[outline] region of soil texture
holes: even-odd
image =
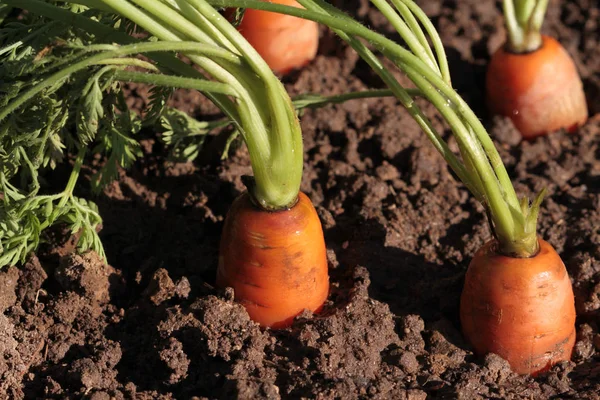
[[[143,132],[144,157],[95,199],[105,220],[101,233],[110,266],[93,253],[73,254],[74,240],[55,230],[48,235],[48,243],[23,266],[0,270],[0,398],[21,399],[326,399],[536,399],[555,398],[600,399],[600,74],[600,9],[597,0],[551,1],[544,32],[554,35],[574,58],[583,79],[590,108],[590,121],[573,135],[560,132],[525,143],[507,119],[489,117],[483,106],[483,77],[490,54],[504,39],[500,2],[472,0],[454,1],[424,1],[419,2],[438,28],[447,50],[455,86],[488,126],[520,194],[530,196],[545,187],[549,191],[541,212],[540,233],[562,256],[575,286],[577,314],[577,342],[573,358],[535,379],[512,374],[506,362],[498,356],[475,357],[459,331],[458,302],[466,268],[475,250],[491,237],[482,208],[456,179],[411,118],[393,99],[370,99],[305,111],[301,119],[305,141],[305,169],[302,190],[312,199],[321,217],[327,243],[332,288],[325,310],[319,315],[301,315],[290,329],[278,331],[261,330],[232,299],[232,291],[214,289],[219,239],[225,215],[234,198],[244,190],[240,177],[251,172],[246,150],[241,145],[223,162],[218,159],[223,138],[212,135],[195,163],[173,163],[166,158],[166,151],[154,132]],[[330,32],[322,30],[320,52],[314,63],[284,79],[291,93],[319,92],[326,95],[383,86],[381,82],[355,54]],[[374,29],[397,38],[391,27],[366,0],[337,1],[338,5]],[[217,110],[198,94],[180,90],[171,102],[200,118],[214,118]],[[146,102],[147,89],[131,86],[129,101],[136,107]],[[433,107],[423,106],[437,128],[445,130]],[[78,194],[89,195],[83,181]]]

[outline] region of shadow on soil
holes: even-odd
[[[440,326],[440,332],[450,340],[455,336],[456,329],[460,329],[458,314],[459,297],[465,271],[459,266],[434,264],[426,261],[424,257],[393,247],[385,246],[385,228],[376,221],[370,220],[364,222],[349,232],[346,248],[338,252],[339,263],[347,267],[361,265],[369,271],[371,282],[369,293],[370,297],[388,305],[392,313],[398,317],[414,314],[421,316],[427,324],[442,321],[449,321],[446,327]],[[397,333],[402,336],[402,332]]]

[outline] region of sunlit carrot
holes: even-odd
[[[231,207],[222,236],[217,281],[217,286],[234,288],[236,297],[244,306],[252,319],[264,326],[279,328],[287,326],[292,323],[294,317],[305,309],[316,311],[320,309],[328,295],[329,283],[327,269],[326,250],[320,221],[315,209],[307,196],[301,192],[298,197],[298,202],[288,210],[265,212],[254,205],[248,194],[241,195]]]
[[[504,0],[504,11],[508,34],[507,42],[493,54],[486,74],[486,95],[488,107],[491,113],[509,117],[525,139],[529,139],[563,128],[570,132],[574,131],[587,120],[588,112],[582,82],[572,58],[554,38],[539,34],[548,0],[526,0],[522,1]]]
[[[567,272],[560,258],[550,245],[537,237],[537,219],[545,191],[540,192],[531,203],[526,197],[518,197],[499,154],[480,120],[452,87],[443,48],[439,36],[421,9],[411,0],[374,0],[370,0],[390,22],[408,46],[408,50],[363,26],[321,0],[301,0],[302,5],[309,11],[300,13],[291,8],[285,9],[250,0],[243,0],[247,6],[280,11],[313,19],[331,27],[344,40],[348,42],[382,79],[427,135],[458,177],[484,206],[494,238],[479,251],[473,259],[466,274],[464,293],[461,300],[460,315],[465,337],[478,355],[494,352],[505,358],[517,373],[535,374],[545,370],[559,361],[569,359],[574,345],[575,316],[573,291]],[[409,78],[422,96],[436,108],[452,130],[460,155],[454,154],[447,143],[397,79],[356,36],[361,37],[375,46]],[[229,6],[237,5],[234,0],[226,0]]]
[[[264,327],[281,328],[289,326],[297,315],[306,310],[318,312],[328,296],[329,282],[324,236],[319,218],[309,198],[299,191],[303,166],[303,149],[301,128],[291,100],[281,83],[258,53],[261,47],[254,49],[232,25],[217,16],[208,17],[210,7],[206,7],[206,18],[239,48],[250,74],[238,69],[233,70],[246,79],[240,81],[249,95],[246,103],[240,107],[241,131],[248,148],[254,176],[246,180],[248,191],[238,196],[227,215],[221,241],[216,283],[220,288],[233,287],[236,300],[245,307],[252,319]],[[254,17],[251,11],[245,25],[253,32],[251,37],[269,37],[275,32],[259,31],[259,26],[251,26]],[[266,16],[259,14],[256,21],[263,21]],[[293,19],[285,23],[292,25],[299,23]],[[280,64],[274,68],[281,70]]]
[[[465,280],[465,285],[462,293],[460,314],[463,331],[477,352],[481,354],[492,352],[500,355],[509,361],[513,370],[521,374],[536,374],[545,370],[558,362],[570,359],[575,340],[575,311],[573,294],[570,280],[562,260],[553,248],[547,242],[540,240],[538,253],[528,258],[515,258],[502,255],[497,252],[494,241],[489,242],[477,252],[470,265]]]
[[[284,74],[293,69],[299,68],[310,62],[317,54],[319,38],[318,26],[315,22],[286,15],[251,9],[247,9],[244,13],[241,23],[238,28],[242,34],[264,59],[275,72]],[[290,6],[301,7],[295,0],[272,0],[271,2]]]

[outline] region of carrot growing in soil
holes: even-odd
[[[0,109],[0,123],[11,124],[16,133],[28,128],[26,114],[49,102],[47,113],[62,111],[56,128],[62,132],[71,116],[59,101],[67,95],[72,103],[80,105],[81,114],[76,115],[78,136],[68,139],[81,149],[76,167],[79,168],[89,145],[99,138],[108,142],[109,162],[115,167],[138,146],[130,136],[131,125],[137,118],[128,111],[118,85],[121,81],[147,84],[162,89],[153,93],[158,100],[149,111],[150,118],[161,119],[169,128],[172,142],[175,126],[190,124],[190,119],[181,113],[170,114],[163,106],[173,88],[197,89],[207,94],[228,117],[247,145],[254,175],[245,179],[247,191],[236,199],[227,217],[222,237],[216,285],[234,287],[236,299],[246,307],[251,318],[263,326],[278,328],[290,325],[295,316],[304,310],[319,311],[328,296],[329,282],[324,237],[319,218],[309,198],[299,191],[303,166],[302,132],[294,107],[283,86],[266,63],[234,27],[204,0],[167,1],[139,0],[84,0],[71,3],[83,3],[102,16],[91,18],[87,9],[72,4],[62,7],[36,0],[6,0],[9,4],[52,20],[45,28],[57,27],[63,30],[52,33],[71,40],[66,46],[50,47],[43,56],[31,51],[33,60],[23,59],[20,65],[25,68],[32,63],[44,64],[45,70],[35,75],[30,85],[18,79],[12,81],[8,97]],[[135,39],[122,29],[136,25],[153,36],[146,40]],[[167,53],[182,53],[212,79],[208,79],[195,69]],[[11,204],[24,199],[39,203],[36,193],[22,194],[15,188]],[[61,209],[77,179],[75,175],[66,195],[50,199],[60,201],[57,208]],[[0,183],[6,188],[12,188],[0,173]],[[3,51],[21,50],[19,42]],[[83,87],[83,96],[77,98],[76,89]],[[31,248],[38,244],[26,239],[25,244]],[[140,54],[147,55],[152,61],[137,58]],[[61,58],[58,51],[71,50]]]
[[[518,198],[497,150],[479,119],[451,86],[445,54],[439,36],[422,10],[411,0],[374,0],[370,0],[391,23],[408,46],[408,50],[379,34],[368,29],[322,0],[298,0],[307,11],[247,0],[210,0],[214,4],[228,6],[243,6],[266,9],[303,17],[328,25],[344,40],[348,42],[377,73],[418,123],[458,177],[486,209],[493,237],[476,254],[469,265],[461,298],[460,315],[463,332],[477,354],[496,353],[508,360],[514,371],[521,374],[538,374],[558,362],[570,359],[575,339],[575,310],[573,292],[565,266],[552,246],[537,236],[537,219],[544,192],[540,192],[531,203],[527,197]],[[394,76],[358,37],[371,43],[405,73],[420,91],[420,95],[431,102],[450,126],[459,151],[457,156]]]
[[[488,67],[486,78],[486,96],[488,107],[491,113],[509,117],[525,139],[530,139],[563,128],[570,132],[574,131],[587,120],[588,112],[582,82],[571,57],[558,41],[550,36],[542,35],[540,31],[549,0],[503,0],[504,15],[508,34],[506,42],[493,54]]]
[[[314,59],[318,49],[319,35],[318,26],[315,22],[286,15],[258,10],[249,9],[244,12],[238,28],[241,33],[263,58],[274,71],[281,74],[285,74],[294,69],[302,67]],[[301,6],[294,0],[271,0],[275,3],[297,7]]]

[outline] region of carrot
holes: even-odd
[[[317,53],[319,37],[318,26],[315,22],[281,14],[251,9],[247,9],[238,28],[242,34],[264,59],[271,68],[277,73],[284,74],[294,69],[302,67],[311,61]],[[274,3],[297,7],[301,7],[295,0],[273,0]]]
[[[472,260],[467,273],[461,298],[460,315],[463,332],[478,354],[496,353],[508,361],[514,371],[520,374],[536,374],[546,370],[558,362],[570,359],[575,342],[575,312],[573,292],[565,266],[557,253],[547,241],[539,240],[539,253],[529,258],[515,258],[503,256],[496,251],[494,241],[490,241],[479,250]]]
[[[329,282],[325,242],[320,220],[309,198],[299,191],[303,166],[302,132],[292,101],[280,81],[276,78],[268,64],[242,35],[245,29],[242,25],[239,32],[223,19],[216,17],[210,19],[241,52],[250,71],[241,70],[234,66],[233,72],[241,75],[239,82],[249,95],[238,109],[241,123],[241,133],[247,145],[254,176],[245,180],[248,190],[235,200],[226,220],[221,240],[216,285],[221,288],[233,287],[236,300],[245,307],[251,318],[263,327],[284,328],[290,325],[295,317],[304,310],[319,312],[329,294]],[[276,24],[263,31],[255,23],[269,21],[269,15],[250,13],[244,19],[252,38],[261,36],[268,38],[274,34],[268,30],[284,26],[298,26],[298,20],[275,18]],[[273,68],[281,70],[282,66],[278,64]]]
[[[226,115],[247,146],[253,175],[244,180],[247,190],[234,204],[228,216],[222,238],[219,258],[217,286],[233,286],[235,299],[243,303],[252,318],[264,326],[281,327],[289,325],[294,317],[305,309],[318,311],[328,295],[328,275],[324,236],[317,214],[307,197],[299,192],[304,162],[302,132],[293,103],[281,82],[251,44],[205,0],[185,0],[176,2],[136,1],[136,7],[126,0],[97,0],[97,5],[129,20],[154,37],[152,41],[123,46],[104,46],[108,51],[95,49],[88,58],[80,57],[77,62],[30,90],[38,90],[95,63],[105,63],[105,59],[127,66],[131,63],[152,72],[116,71],[111,78],[170,87],[182,87],[203,91]],[[145,51],[156,59],[158,67],[143,61],[116,58]],[[161,57],[165,50],[186,56],[197,68],[193,68],[175,58]],[[28,99],[29,92],[14,100],[14,108]],[[101,30],[101,37],[122,38],[112,33],[112,25],[107,34]],[[67,23],[72,21],[71,12],[65,10]],[[185,148],[184,153],[190,153],[195,147]],[[124,42],[134,40],[126,36]]]
[[[509,117],[525,139],[530,139],[563,128],[570,132],[574,131],[588,119],[587,106],[581,80],[570,56],[556,40],[547,36],[543,36],[543,43],[540,48],[530,53],[513,53],[502,47],[495,52],[490,62],[486,76],[487,98],[488,107],[493,114]]]
[[[582,82],[571,57],[561,45],[554,39],[539,33],[545,9],[543,1],[536,2],[527,0],[522,3],[531,3],[534,8],[512,7],[512,0],[505,0],[505,14],[509,35],[506,43],[493,54],[486,75],[486,99],[489,110],[493,114],[509,117],[525,139],[530,139],[563,128],[570,132],[574,131],[587,120],[588,112]]]
[[[575,320],[573,291],[566,270],[559,256],[548,243],[537,237],[537,220],[545,189],[530,202],[526,197],[519,198],[498,152],[481,121],[452,87],[448,66],[441,39],[424,13],[412,0],[371,0],[396,30],[408,47],[404,48],[354,21],[342,12],[320,0],[301,0],[308,12],[299,13],[290,7],[284,10],[294,15],[302,15],[329,26],[344,40],[349,43],[382,79],[427,135],[455,173],[485,209],[493,238],[474,257],[467,272],[460,310],[463,333],[478,355],[495,352],[505,357],[516,372],[537,374],[559,361],[569,359],[574,344]],[[396,77],[357,36],[371,43],[412,81],[419,94],[433,105],[451,128],[459,154],[455,154],[444,139]],[[284,8],[264,6],[262,2],[244,0],[244,4],[283,12]],[[518,4],[534,4],[529,0],[524,0]]]
[[[233,286],[237,301],[243,304],[253,320],[266,327],[279,328],[289,326],[295,317],[305,309],[315,312],[319,311],[328,295],[329,285],[325,243],[323,237],[321,224],[315,209],[307,196],[300,192],[297,204],[286,210],[271,212],[260,209],[254,205],[246,193],[236,199],[229,212],[222,236],[219,263],[217,274],[217,285],[221,287]]]

